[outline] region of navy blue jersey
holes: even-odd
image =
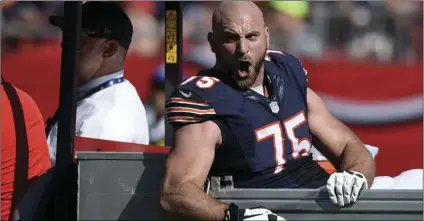
[[[312,144],[312,137],[308,127],[307,116],[308,111],[306,98],[307,88],[307,73],[298,59],[291,55],[277,51],[268,51],[265,61],[265,78],[264,83],[268,96],[264,96],[252,90],[237,90],[224,80],[222,73],[213,69],[202,71],[196,76],[187,80],[177,87],[167,101],[167,121],[174,126],[181,126],[208,121],[214,121],[220,128],[223,142],[216,152],[210,175],[232,175],[235,187],[240,188],[315,188],[325,185],[328,177],[327,173],[313,161],[310,152]]]

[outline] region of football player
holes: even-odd
[[[178,86],[167,101],[167,121],[173,125],[175,132],[173,148],[167,160],[165,177],[162,189],[161,204],[166,211],[172,212],[199,220],[285,220],[265,208],[240,209],[237,205],[218,202],[203,191],[203,186],[208,176],[232,175],[235,188],[318,188],[326,186],[331,201],[339,207],[355,202],[361,190],[372,186],[375,170],[373,158],[364,145],[351,131],[329,113],[320,97],[307,87],[307,73],[298,59],[284,52],[268,50],[270,32],[264,23],[262,11],[251,1],[227,1],[220,4],[213,13],[212,32],[207,36],[212,50],[216,56],[216,63],[214,67],[186,80]],[[329,175],[313,160],[310,151],[312,143],[337,167],[338,172]]]

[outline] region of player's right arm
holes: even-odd
[[[169,155],[166,165],[165,177],[162,189],[161,200],[161,204],[164,209],[169,212],[174,213],[198,220],[224,220],[225,212],[229,205],[220,203],[206,194],[203,190],[203,186],[206,180],[213,161],[216,147],[220,142],[221,137],[220,130],[216,124],[211,121],[207,121],[202,123],[185,125],[175,131],[175,139],[173,148]]]
[[[220,203],[205,193],[203,188],[213,161],[215,156],[215,150],[221,142],[221,132],[218,126],[214,122],[210,120],[215,114],[215,110],[201,97],[196,94],[204,92],[197,87],[193,80],[189,80],[172,93],[166,104],[167,112],[167,121],[174,127],[174,141],[165,166],[165,174],[161,194],[161,205],[166,211],[189,218],[200,220],[223,220],[228,205]]]
[[[166,105],[167,115],[167,121],[174,127],[174,141],[172,149],[168,157],[165,167],[165,175],[162,187],[160,203],[163,209],[171,213],[195,220],[227,220],[231,221],[252,220],[285,220],[265,208],[246,209],[241,209],[233,203],[229,205],[219,202],[205,193],[203,189],[206,180],[212,165],[215,155],[215,149],[223,142],[219,126],[213,121],[222,110],[217,111],[207,102],[212,96],[212,100],[216,98],[216,94],[221,89],[215,87],[219,80],[206,77],[200,78],[192,78],[183,83],[179,88],[172,93]]]

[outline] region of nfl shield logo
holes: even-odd
[[[274,113],[278,113],[279,111],[279,107],[277,102],[276,101],[272,101],[269,105],[270,105],[271,111]]]

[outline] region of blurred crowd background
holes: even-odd
[[[266,21],[272,31],[272,48],[281,48],[296,55],[320,60],[327,59],[371,60],[377,62],[416,62],[422,60],[422,21],[423,1],[405,1],[389,0],[387,1],[333,1],[323,2],[319,1],[269,2],[257,2],[264,12]],[[63,12],[63,1],[21,1],[3,0],[2,28],[3,49],[10,53],[18,51],[21,45],[30,42],[34,44],[48,44],[53,40],[60,39],[60,32],[48,23],[48,15],[59,14]],[[164,35],[164,2],[147,2],[127,1],[118,3],[124,7],[131,18],[135,29],[132,53],[147,56],[156,56],[161,55]],[[204,54],[210,54],[205,34],[210,30],[211,16],[217,2],[184,2],[184,24],[185,52],[192,57],[205,57]],[[206,63],[211,61],[200,61]]]
[[[256,2],[263,10],[266,22],[271,29],[271,48],[284,50],[299,57],[309,71],[311,85],[317,88],[317,91],[356,101],[361,100],[400,100],[404,98],[411,100],[415,95],[422,99],[423,27],[423,1],[389,0],[387,1],[328,1]],[[35,98],[45,118],[49,117],[56,108],[58,96],[50,90],[58,90],[58,78],[60,70],[60,51],[61,31],[48,23],[48,16],[63,13],[63,1],[20,1],[2,0],[2,73]],[[136,86],[141,97],[147,108],[150,121],[152,144],[162,144],[164,130],[163,121],[165,96],[163,63],[164,57],[164,26],[165,2],[132,1],[116,2],[123,7],[133,22],[134,32],[128,63],[126,68],[127,76]],[[185,63],[184,68],[187,76],[195,74],[198,69],[211,67],[214,63],[214,55],[210,51],[206,36],[211,29],[211,19],[214,8],[219,2],[184,2],[183,14],[184,56]],[[415,120],[404,136],[397,141],[389,140],[382,141],[382,136],[371,132],[370,126],[356,126],[354,122],[349,122],[354,131],[364,140],[382,148],[390,149],[388,143],[393,146],[403,142],[407,145],[422,150],[422,120]],[[388,86],[371,88],[387,81]],[[373,123],[380,128],[378,133],[383,133],[385,126],[381,130],[380,123]],[[382,150],[388,153],[397,154],[395,150]],[[366,84],[361,86],[358,82]]]

